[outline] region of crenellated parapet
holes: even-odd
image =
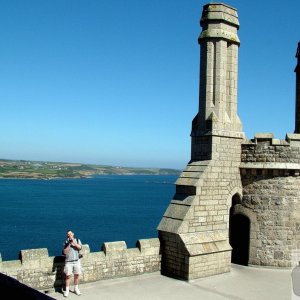
[[[255,135],[254,139],[246,140],[241,146],[241,163],[240,168],[245,170],[248,169],[264,169],[283,170],[285,173],[291,171],[291,176],[293,172],[299,175],[300,169],[300,134],[286,134],[285,140],[275,139],[272,133],[259,133]]]
[[[151,239],[141,239],[137,241],[136,248],[127,248],[125,241],[111,242],[107,242],[102,245],[102,251],[96,252],[90,252],[89,245],[83,245],[81,262],[83,269],[83,273],[80,281],[85,283],[112,278],[130,276],[159,271],[161,259],[160,250],[160,243],[158,238]],[[22,283],[38,290],[49,291],[56,289],[61,288],[63,284],[63,276],[64,256],[49,256],[47,248],[36,249],[20,250],[20,260],[6,261],[0,260],[0,272],[16,279]]]

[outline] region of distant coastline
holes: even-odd
[[[179,175],[181,170],[162,168],[138,168],[130,167],[112,166],[76,163],[54,162],[37,161],[17,160],[0,159],[0,179],[36,179],[45,180],[67,178],[77,179],[84,178],[88,178],[97,175]]]

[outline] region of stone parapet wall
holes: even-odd
[[[262,163],[266,162],[281,163],[293,163],[300,164],[300,134],[287,134],[285,140],[275,139],[271,133],[265,134],[261,133],[255,135],[254,139],[245,141],[241,147],[241,159],[242,163]],[[286,170],[287,165],[277,166],[273,168],[285,168]],[[292,168],[296,168],[294,167],[291,165]]]
[[[90,252],[89,245],[83,245],[81,264],[83,268],[83,273],[80,281],[85,283],[99,280],[136,275],[146,273],[159,271],[161,259],[160,250],[160,243],[157,237],[152,239],[143,239],[136,241],[137,248],[132,248],[128,249],[124,241],[104,243],[102,246],[103,251],[95,252]],[[63,276],[64,256],[49,257],[47,248],[41,249],[32,249],[20,251],[20,260],[6,261],[0,261],[0,272],[14,278],[23,283],[33,288],[46,291],[61,288],[63,284]]]

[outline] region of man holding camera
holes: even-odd
[[[64,297],[67,297],[69,294],[69,290],[71,278],[71,275],[74,274],[74,286],[75,284],[74,293],[77,295],[81,295],[80,291],[78,287],[79,281],[79,276],[82,272],[81,265],[79,257],[79,252],[82,248],[81,240],[74,237],[74,233],[70,230],[68,230],[67,233],[67,239],[64,243],[63,249],[63,253],[65,256],[65,261],[64,272],[66,277],[65,282],[65,286]]]

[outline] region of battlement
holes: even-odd
[[[127,248],[125,241],[109,242],[104,243],[101,248],[102,251],[96,252],[90,252],[90,248],[88,244],[83,245],[82,251],[83,257],[81,261],[83,269],[83,273],[81,277],[81,282],[89,282],[106,279],[129,276],[137,275],[145,273],[155,272],[160,270],[161,257],[160,252],[160,242],[158,238],[141,239],[136,242],[136,248]],[[50,257],[46,248],[21,250],[19,256],[19,260],[7,261],[2,261],[0,254],[0,272],[14,278],[23,283],[38,290],[49,291],[62,287],[63,281],[63,277],[64,256],[58,256]]]
[[[254,144],[258,145],[259,144],[270,145],[279,146],[277,145],[287,146],[300,147],[300,134],[291,133],[287,133],[286,136],[285,140],[275,139],[273,133],[256,133],[253,139],[247,140],[243,143],[243,145],[248,144],[252,145]]]
[[[254,139],[244,141],[241,146],[241,168],[251,168],[262,169],[266,168],[271,169],[300,170],[300,134],[286,134],[285,140],[275,139],[272,133],[259,133],[255,135]]]

